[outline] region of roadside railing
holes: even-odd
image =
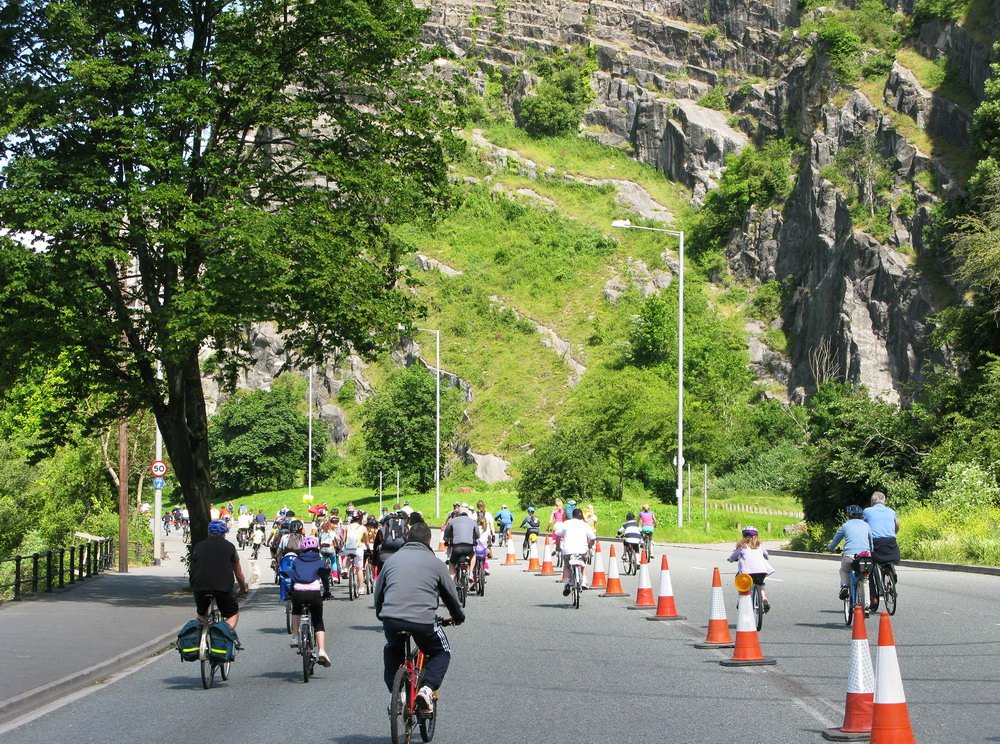
[[[0,583],[0,599],[20,600],[27,596],[47,593],[73,585],[110,568],[113,564],[115,554],[113,537],[93,540],[88,540],[79,544],[27,555],[20,555],[0,560]]]

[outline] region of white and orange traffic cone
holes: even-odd
[[[606,591],[598,596],[603,597],[624,597],[628,596],[623,590],[620,578],[614,545],[610,546],[609,561],[609,569],[607,577],[607,586]]]
[[[546,539],[544,549],[544,559],[542,563],[540,571],[536,574],[539,576],[554,576],[555,574],[553,562],[553,548],[551,539],[547,536]]]
[[[719,568],[715,566],[713,574],[710,607],[710,613],[706,638],[704,642],[693,644],[697,648],[732,648],[734,644],[730,631],[727,618]]]
[[[595,589],[606,588],[608,583],[600,543],[598,540],[595,547],[594,562],[594,568],[590,588]]]
[[[762,654],[758,636],[750,592],[753,581],[749,574],[738,574],[735,582],[739,595],[737,614],[737,622],[736,639],[733,658],[721,660],[720,664],[727,667],[734,666],[774,665],[778,662],[774,659],[765,658]]]
[[[517,561],[516,547],[512,540],[508,540],[506,557],[504,565],[517,565],[518,559]]]
[[[666,553],[661,558],[661,563],[659,587],[659,592],[657,598],[655,615],[645,618],[648,620],[657,621],[683,620],[687,618],[678,614],[676,609]]]
[[[633,610],[642,610],[655,608],[656,604],[654,598],[648,566],[648,558],[645,552],[643,552],[639,568],[638,585],[635,603],[627,608]]]
[[[528,566],[525,572],[535,572],[539,570],[541,566],[538,555],[537,546],[537,540],[531,543]]]
[[[875,744],[915,744],[903,688],[889,615],[882,611],[880,618],[878,644],[875,668],[875,680],[870,743]]]
[[[865,624],[864,609],[859,605],[854,608],[853,627],[845,709],[844,722],[840,728],[829,729],[822,732],[824,738],[831,741],[852,741],[869,739],[872,727],[873,703],[875,681]]]

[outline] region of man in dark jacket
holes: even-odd
[[[466,620],[453,581],[444,565],[435,555],[430,546],[431,532],[426,522],[411,524],[405,544],[385,563],[374,588],[374,604],[377,616],[383,623],[386,642],[384,649],[384,681],[391,694],[394,675],[404,659],[405,645],[403,633],[410,634],[417,646],[425,655],[423,686],[418,692],[418,703],[426,710],[433,709],[435,694],[442,683],[450,662],[451,651],[446,635],[435,619],[439,598],[443,601],[457,626]]]
[[[193,549],[189,572],[189,581],[195,597],[197,615],[202,622],[206,622],[209,607],[213,596],[221,615],[229,626],[235,629],[239,619],[238,598],[247,593],[247,586],[235,545],[224,538],[229,528],[222,520],[213,520],[208,526],[208,537],[197,544]],[[239,587],[238,594],[234,590],[237,582]]]

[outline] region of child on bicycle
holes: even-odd
[[[635,555],[639,555],[641,549],[642,535],[636,516],[633,512],[626,513],[626,520],[618,530],[617,535],[623,539],[623,544],[626,550],[632,551]]]
[[[839,597],[842,601],[848,598],[850,591],[850,583],[854,560],[858,554],[864,552],[873,553],[873,541],[870,526],[863,520],[863,508],[859,505],[849,505],[846,510],[848,519],[838,530],[828,546],[828,551],[834,551],[843,539],[844,545],[840,565],[840,590]]]
[[[728,558],[728,562],[738,562],[738,573],[745,573],[751,576],[753,583],[758,586],[763,607],[765,613],[769,612],[770,606],[764,589],[764,579],[775,571],[768,561],[768,552],[761,546],[758,530],[753,526],[745,526],[742,531],[742,538]]]

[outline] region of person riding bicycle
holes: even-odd
[[[365,548],[365,561],[371,564],[374,572],[378,555],[378,548],[377,544],[379,525],[378,521],[373,514],[365,517],[365,525],[366,531],[363,541]]]
[[[563,522],[566,517],[562,499],[556,497],[553,510],[550,515],[550,519],[546,526],[546,530],[549,531],[553,530],[555,526]]]
[[[446,545],[450,547],[448,562],[450,575],[454,581],[457,566],[464,559],[471,563],[474,552],[474,546],[481,533],[479,527],[466,509],[460,509],[458,515],[449,520],[444,532],[443,538]]]
[[[409,634],[416,645],[425,655],[421,688],[417,694],[417,702],[427,711],[433,710],[436,692],[442,684],[451,659],[451,651],[446,635],[436,620],[439,597],[443,601],[456,625],[461,625],[466,619],[453,581],[430,547],[431,529],[425,522],[411,523],[406,541],[394,559],[386,562],[376,582],[374,590],[374,604],[377,618],[382,621],[386,642],[383,653],[384,667],[384,681],[391,694],[395,673],[404,660],[405,634]]]
[[[863,519],[871,529],[873,549],[872,550],[873,560],[880,565],[897,565],[901,559],[896,537],[899,527],[898,519],[895,511],[885,505],[886,494],[876,490],[871,497],[871,506],[863,510]],[[870,611],[875,612],[879,606],[879,599],[876,588],[874,571],[869,577],[869,585],[871,601]]]
[[[377,569],[381,572],[387,559],[396,554],[405,543],[409,527],[409,514],[401,508],[396,511],[390,513],[383,519],[376,538],[377,554]]]
[[[768,552],[761,546],[758,530],[753,526],[748,525],[742,529],[742,538],[728,558],[729,562],[738,562],[737,572],[749,574],[759,589],[764,612],[769,612],[770,606],[766,596],[764,582],[765,578],[775,571],[768,561]]]
[[[474,518],[479,525],[484,541],[488,546],[492,546],[495,541],[495,535],[493,526],[494,520],[493,516],[487,509],[484,501],[481,498],[476,505],[476,511]],[[484,521],[486,525],[485,529],[482,525]]]
[[[626,513],[626,520],[617,531],[617,535],[623,539],[623,544],[626,549],[631,551],[637,556],[641,553],[642,535],[639,524],[636,520],[636,515],[632,512]]]
[[[208,537],[195,545],[191,554],[189,582],[194,595],[198,619],[203,623],[208,623],[208,611],[213,596],[225,622],[232,628],[236,628],[239,618],[238,598],[246,594],[248,589],[235,545],[224,538],[229,528],[222,520],[212,520],[208,526]],[[234,594],[234,583],[238,584],[239,591]]]
[[[319,540],[311,535],[302,539],[299,548],[299,554],[289,570],[289,577],[291,584],[290,596],[292,601],[291,622],[291,646],[298,646],[303,606],[309,606],[318,649],[318,662],[325,667],[331,666],[331,661],[325,649],[325,628],[323,620],[323,600],[330,597],[330,570],[319,553]]]
[[[583,519],[583,510],[576,508],[571,514],[571,518],[557,525],[554,532],[557,548],[561,549],[564,558],[563,562],[564,578],[566,579],[563,591],[563,596],[569,596],[571,589],[572,574],[570,570],[570,559],[575,555],[586,556],[590,548],[596,541],[596,533]],[[582,579],[583,588],[587,588],[585,575]]]
[[[536,515],[534,506],[529,506],[527,510],[527,514],[522,521],[520,526],[525,529],[524,546],[528,547],[532,534],[537,539],[540,533],[540,518]]]
[[[852,566],[857,555],[864,552],[873,553],[873,546],[870,526],[863,519],[863,510],[861,506],[852,504],[847,507],[846,511],[848,519],[838,530],[826,549],[832,553],[843,539],[844,546],[840,564],[840,587],[839,598],[844,601],[849,597]]]
[[[344,534],[344,544],[341,554],[344,560],[346,570],[354,571],[355,583],[359,596],[364,590],[364,582],[362,573],[365,550],[364,542],[367,532],[363,524],[363,515],[358,512],[353,512],[349,523]]]
[[[502,504],[501,508],[495,516],[494,521],[498,524],[500,535],[506,535],[509,539],[509,533],[512,527],[514,519],[514,515],[508,508],[507,504]]]
[[[259,551],[265,540],[265,534],[264,529],[258,526],[254,530],[251,538],[252,550],[251,558],[255,560],[259,558]]]
[[[244,544],[249,541],[250,535],[250,530],[252,523],[252,518],[247,512],[241,512],[237,518],[237,537],[239,541],[241,538]]]
[[[641,533],[644,535],[653,533],[657,522],[655,515],[650,509],[649,504],[642,504],[638,518]]]
[[[277,560],[279,565],[283,557],[287,554],[298,554],[301,542],[303,538],[304,526],[300,520],[292,520],[288,526],[288,532],[280,539],[277,552]]]

